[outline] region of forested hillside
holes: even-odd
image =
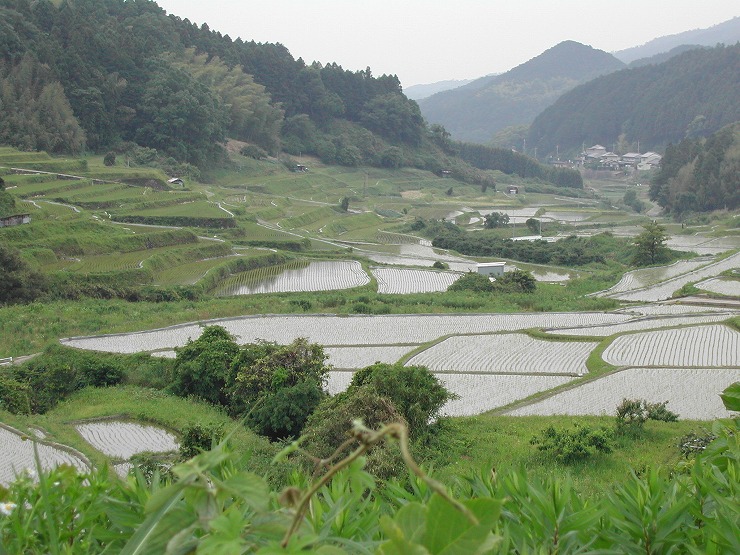
[[[507,127],[528,124],[544,109],[555,101],[559,96],[577,85],[597,76],[623,68],[624,64],[609,54],[573,41],[565,41],[551,48],[531,60],[501,75],[484,77],[457,89],[436,94],[419,102],[422,113],[429,122],[444,125],[455,139],[483,143],[488,143],[497,132]]]
[[[660,64],[625,70],[601,77],[579,86],[561,97],[555,103],[536,118],[530,127],[527,138],[528,148],[537,147],[542,155],[555,152],[558,145],[561,153],[569,149],[580,149],[584,143],[610,145],[619,141],[636,150],[638,140],[641,152],[661,149],[686,137],[706,136],[731,123],[740,120],[740,96],[737,91],[740,80],[740,43],[733,46],[691,50]]]
[[[244,42],[167,13],[153,1],[95,0],[0,0],[0,142],[26,150],[44,150],[56,154],[112,151],[142,164],[157,165],[170,173],[195,177],[226,162],[224,144],[229,138],[251,143],[243,154],[260,159],[270,154],[316,155],[326,164],[349,166],[367,165],[392,168],[410,166],[436,172],[446,169],[462,181],[493,186],[494,179],[455,156],[446,131],[437,125],[428,130],[417,104],[404,95],[396,75],[373,76],[371,70],[349,71],[334,63],[306,63],[279,44]],[[491,167],[510,173],[517,169]]]
[[[660,172],[654,179],[650,187],[650,198],[678,218],[690,213],[724,209],[732,210],[740,207],[740,123],[736,123],[722,129],[705,140],[688,138],[675,145],[671,145],[667,148]]]
[[[53,152],[103,151],[128,140],[179,160],[207,168],[217,162],[223,151],[215,144],[229,137],[252,142],[273,153],[281,144],[286,150],[319,151],[325,157],[341,157],[357,140],[356,136],[345,141],[332,125],[337,120],[351,122],[354,135],[365,133],[393,144],[419,146],[424,126],[417,105],[404,96],[396,76],[374,77],[369,70],[350,72],[335,64],[308,66],[281,45],[241,41],[165,13],[155,2],[111,0],[40,1],[4,0],[0,3],[0,68],[2,113],[0,117],[0,141],[28,149],[43,149]]]

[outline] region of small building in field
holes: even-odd
[[[503,276],[505,267],[505,262],[491,262],[487,263],[477,263],[477,272],[480,274],[490,276]]]
[[[184,186],[184,181],[182,178],[176,177],[168,180],[167,182],[169,185]]]
[[[25,224],[31,223],[31,214],[18,214],[14,215],[5,217],[0,217],[0,228],[5,227],[10,227]]]
[[[304,165],[300,164],[296,164],[292,169],[293,172],[302,172],[300,173],[308,172],[308,167]]]
[[[507,189],[507,194],[511,195],[515,195],[519,194],[519,187],[515,186],[508,186]]]

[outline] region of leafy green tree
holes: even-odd
[[[289,438],[297,438],[301,433],[307,420],[326,396],[320,384],[315,381],[308,379],[291,386],[283,387],[262,398],[260,402],[254,404],[253,409],[247,414],[247,425],[256,432],[269,438],[274,441]]]
[[[222,150],[218,143],[224,140],[229,118],[219,98],[206,86],[186,71],[160,59],[151,61],[148,66],[150,78],[145,84],[141,102],[138,108],[136,142],[142,145],[159,150],[177,159],[189,162],[199,166],[212,166],[222,156]]]
[[[532,234],[538,234],[541,230],[541,221],[534,218],[528,218],[525,223],[525,224]]]
[[[665,232],[665,228],[655,222],[652,222],[643,226],[644,231],[634,239],[634,243],[636,250],[632,261],[634,265],[640,266],[654,264],[667,261],[669,258],[669,252],[665,244],[668,237]]]
[[[630,189],[625,192],[623,199],[624,204],[632,208],[636,212],[642,212],[645,208],[644,204],[641,200],[637,198],[637,194],[634,189]]]
[[[301,444],[305,451],[317,457],[325,458],[331,456],[348,438],[347,434],[355,420],[361,420],[365,426],[375,430],[386,424],[395,422],[406,424],[405,419],[389,399],[380,395],[372,387],[355,387],[332,397],[326,398],[309,418],[303,431]],[[367,470],[382,478],[400,475],[406,470],[398,453],[397,447],[384,442],[371,450],[367,456]],[[349,453],[350,449],[346,448],[343,454]]]
[[[500,212],[492,212],[485,216],[484,227],[488,229],[504,227],[509,223],[510,219],[508,215],[504,213]]]
[[[104,159],[103,161],[105,166],[114,166],[116,162],[116,156],[114,152],[110,151],[104,156]]]
[[[361,116],[361,122],[369,129],[390,140],[416,146],[420,144],[423,130],[423,120],[418,105],[401,94],[392,93],[375,97],[367,103]]]
[[[214,404],[226,405],[228,401],[225,389],[232,363],[239,353],[239,347],[232,336],[222,326],[206,326],[200,336],[195,341],[191,340],[183,347],[176,349],[176,356],[174,368],[174,380],[171,388],[175,394],[182,396],[194,395]]]
[[[340,208],[343,212],[347,212],[349,208],[350,201],[349,197],[343,197],[340,202]]]
[[[47,281],[42,274],[31,269],[21,257],[19,251],[0,243],[0,305],[29,302],[45,294],[47,289]]]
[[[350,387],[370,387],[381,396],[387,398],[405,419],[409,427],[409,432],[412,437],[422,434],[427,430],[429,423],[433,421],[439,416],[439,412],[446,402],[456,397],[445,388],[433,374],[425,366],[406,366],[399,364],[376,363],[356,372],[352,379]]]
[[[254,430],[275,440],[287,437],[296,437],[302,429],[307,418],[325,396],[324,390],[328,368],[325,363],[327,357],[319,344],[309,344],[303,337],[286,346],[265,342],[245,346],[233,362],[226,387],[230,412],[235,415],[248,414],[247,423]]]
[[[506,272],[501,276],[497,278],[494,284],[496,289],[502,289],[506,291],[516,292],[533,293],[536,289],[536,280],[531,272],[518,269],[510,272]]]
[[[400,168],[403,164],[403,152],[401,148],[397,147],[390,147],[384,151],[381,156],[381,166],[388,168]]]
[[[490,280],[488,276],[475,272],[468,272],[454,282],[448,287],[447,291],[453,292],[458,291],[487,292],[491,292],[495,291],[494,283]]]
[[[253,142],[269,151],[274,151],[279,145],[279,133],[283,118],[283,110],[271,104],[271,98],[263,86],[255,82],[252,76],[245,73],[241,67],[228,65],[217,56],[210,57],[204,53],[196,53],[195,48],[189,48],[176,58],[169,58],[174,65],[187,71],[217,95],[224,110],[228,111],[228,136],[241,140]]]

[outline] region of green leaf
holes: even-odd
[[[401,508],[397,513],[394,520],[396,524],[406,539],[417,544],[423,538],[426,530],[426,521],[427,511],[420,503],[408,503]]]
[[[346,551],[338,547],[326,545],[321,547],[314,551],[317,555],[347,555]]]
[[[405,536],[401,526],[396,521],[398,518],[398,513],[395,521],[386,515],[381,516],[380,526],[388,540],[380,545],[376,552],[381,555],[429,555],[429,551],[421,545],[417,543],[413,543]],[[423,512],[426,512],[424,508],[420,507]],[[410,516],[405,519],[411,520]]]
[[[243,472],[234,475],[219,484],[223,490],[241,498],[254,510],[263,512],[268,510],[270,497],[270,489],[264,480],[255,474],[247,472]]]
[[[501,508],[501,502],[493,499],[480,499],[469,501],[466,505],[476,516],[480,521],[479,525],[474,525],[467,519],[465,515],[440,496],[435,494],[429,503],[427,523],[427,532],[424,539],[424,544],[430,553],[440,555],[471,555],[485,552],[491,549],[498,540],[491,532],[493,524],[499,516]]]
[[[720,395],[727,410],[731,411],[740,412],[740,382],[735,382],[724,390]]]
[[[149,510],[154,510],[139,527],[123,548],[119,555],[139,555],[147,552],[146,549],[147,543],[154,534],[157,526],[165,515],[181,500],[185,483],[178,483],[157,492],[152,497],[147,504]]]

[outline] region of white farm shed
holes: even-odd
[[[501,276],[504,274],[505,262],[491,262],[487,263],[477,263],[477,273],[490,276]]]

